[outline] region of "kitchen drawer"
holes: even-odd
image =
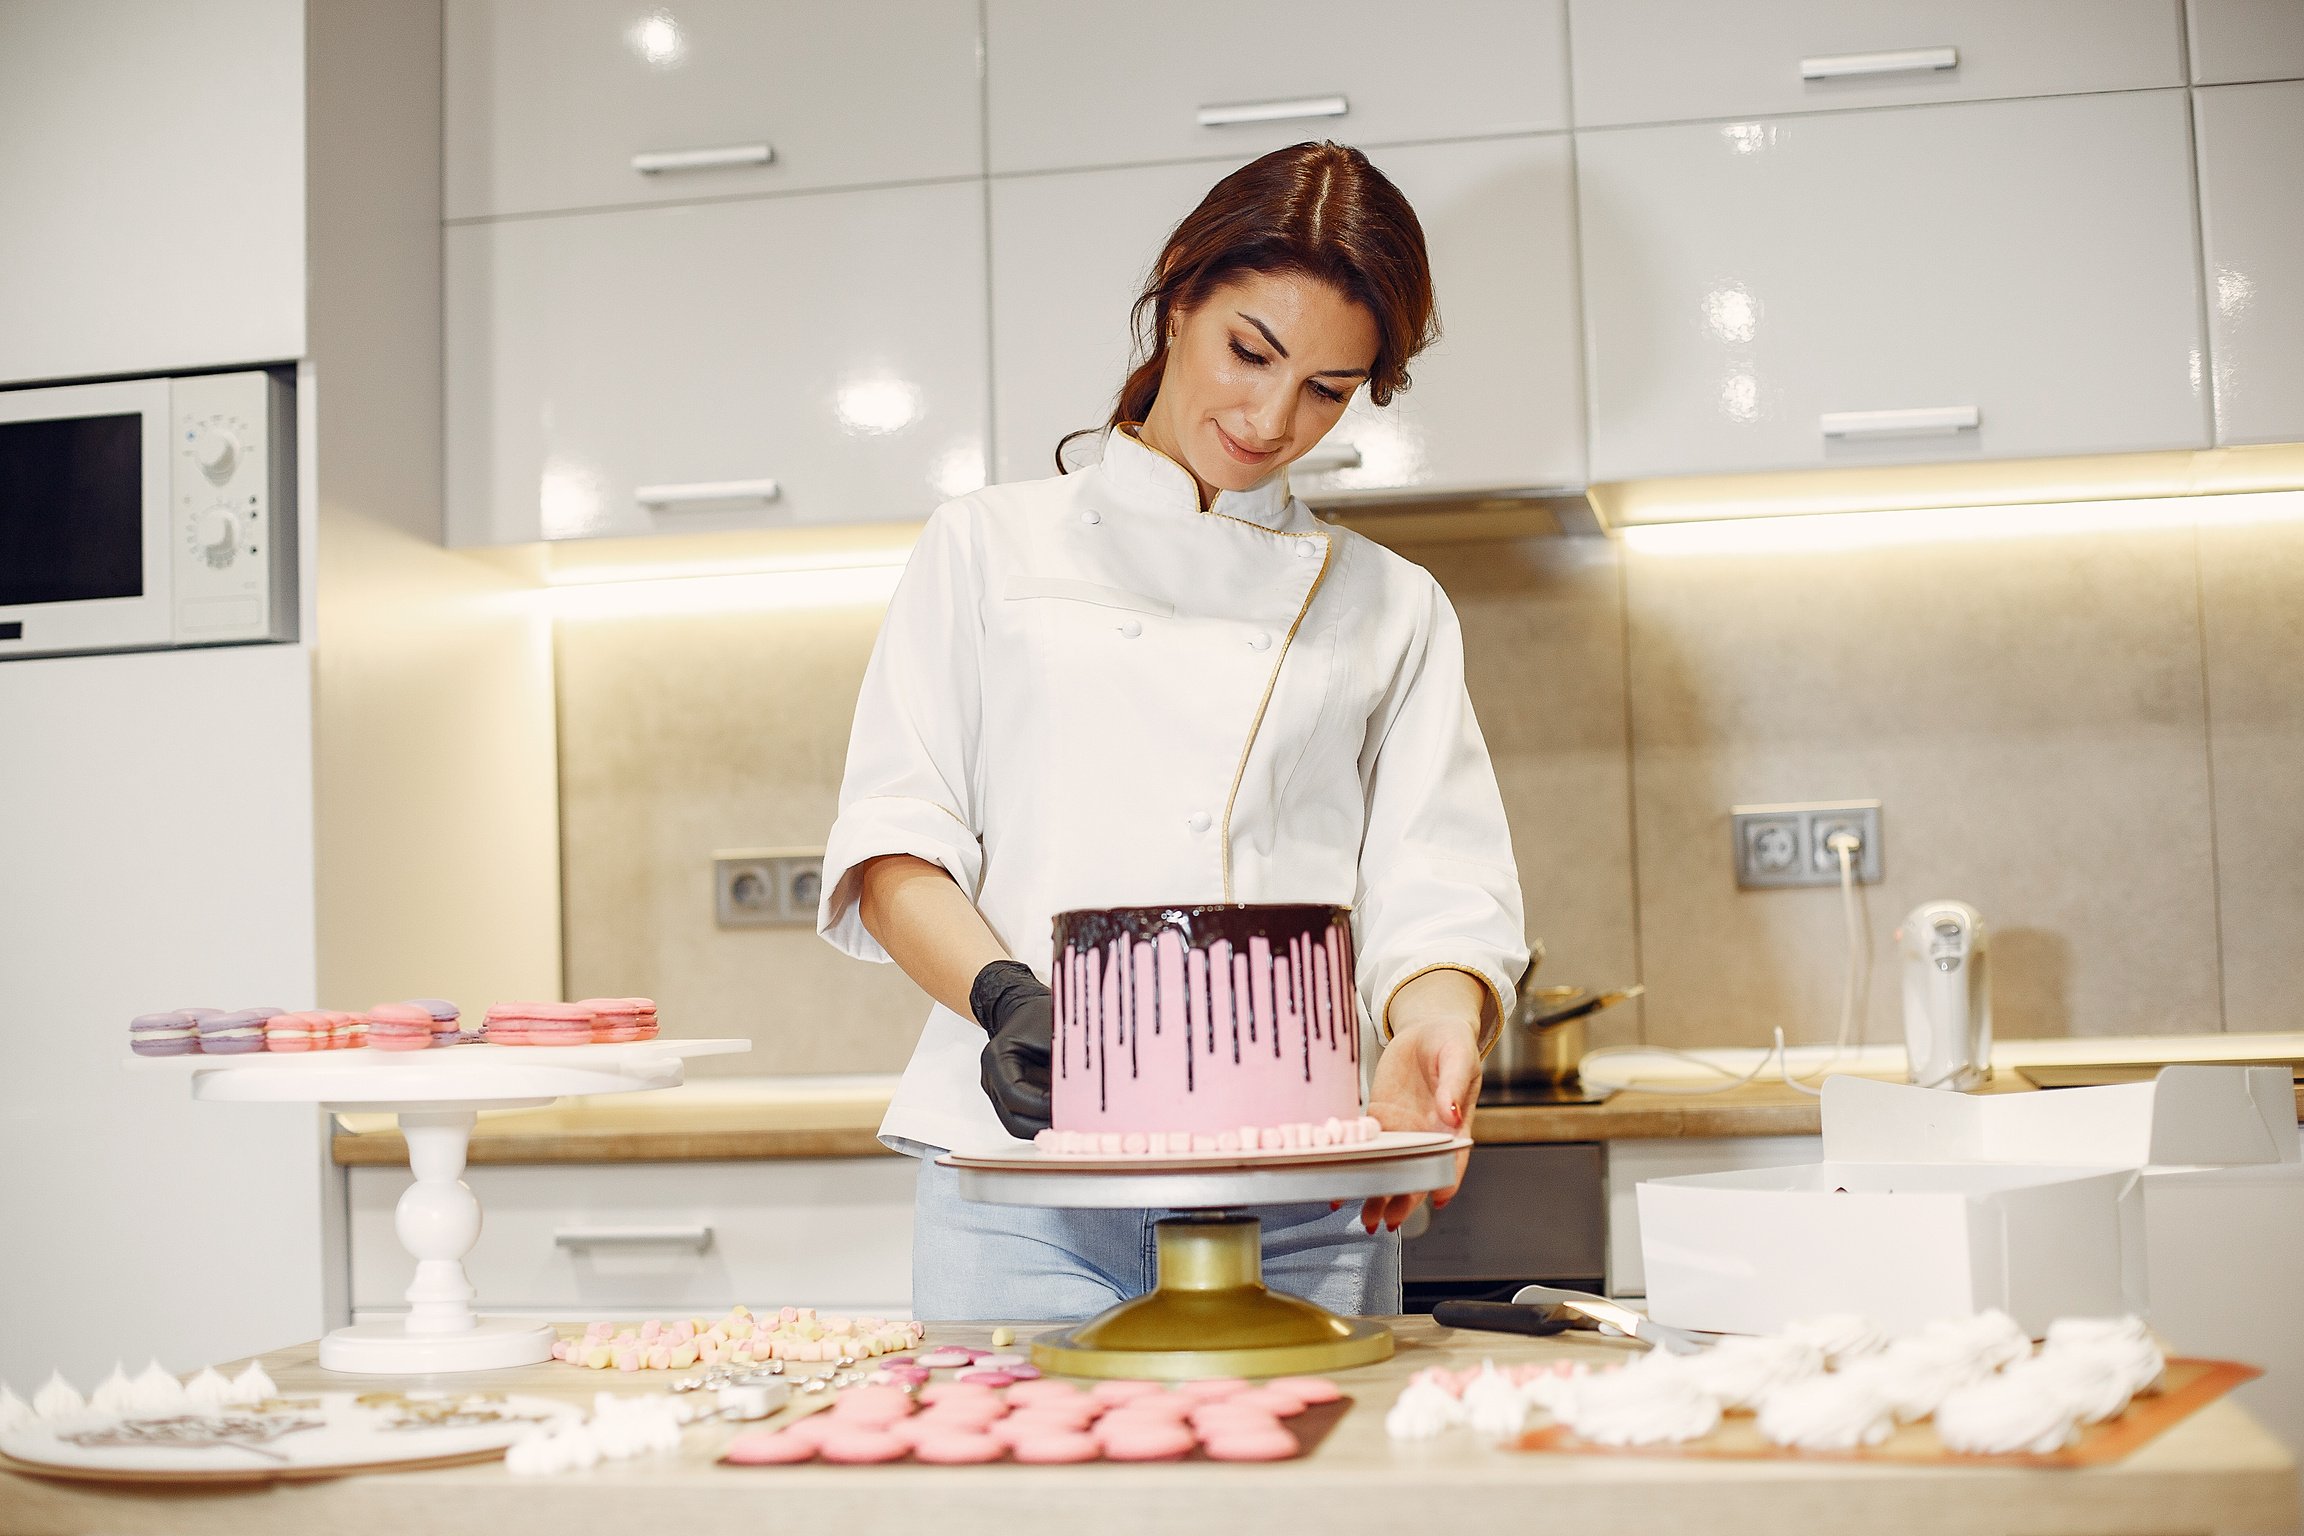
[[[443,213],[450,219],[981,174],[981,98],[977,7],[970,0],[685,0],[674,9],[647,9],[618,0],[446,0]],[[742,150],[764,143],[773,158],[641,171],[635,155]]]
[[[2208,442],[2186,91],[2170,90],[1823,114],[1746,123],[1597,130],[1577,135],[1594,481],[1659,475],[2196,448]],[[1930,421],[1875,412],[1946,412]]]
[[[2304,78],[2304,0],[2187,0],[2192,81],[2203,84]]]
[[[1724,5],[1715,0],[1570,0],[1576,125],[1638,124],[1793,112],[2175,86],[2184,83],[2180,0],[2017,0],[1766,0],[1752,5]],[[1957,63],[1938,68],[1948,49]]]
[[[1822,1160],[1822,1138],[1818,1135],[1721,1138],[1621,1139],[1606,1143],[1607,1295],[1621,1297],[1644,1297],[1645,1279],[1635,1187],[1642,1180],[1748,1169],[1777,1168],[1813,1163]]]
[[[1559,129],[1567,126],[1562,0],[1430,0],[1408,7],[1385,0],[1333,0],[1317,8],[1179,0],[1149,10],[1108,0],[987,0],[986,33],[989,167],[994,173],[1191,159],[1243,162],[1272,149],[1308,139],[1329,138],[1360,145]]]
[[[2217,443],[2228,444],[2304,441],[2304,189],[2304,81],[2205,87],[2193,92],[2200,171],[2200,196]]]
[[[954,183],[452,226],[445,232],[448,522],[451,543],[474,545],[554,538],[921,519],[939,502],[984,483],[986,384],[982,184]]]
[[[1412,1218],[1402,1250],[1402,1278],[1411,1285],[1438,1282],[1593,1282],[1604,1273],[1603,1148],[1595,1142],[1530,1145],[1486,1144],[1473,1149],[1465,1182],[1449,1205],[1420,1222]]]
[[[483,1309],[553,1311],[572,1320],[598,1312],[655,1309],[714,1315],[732,1306],[813,1305],[905,1315],[909,1308],[914,1162],[906,1157],[575,1165],[488,1165],[467,1170],[466,1181],[482,1201],[484,1230],[465,1264]],[[354,1167],[349,1172],[352,1306],[362,1312],[403,1310],[414,1265],[393,1232],[394,1205],[411,1180],[405,1168]]]
[[[1412,366],[1413,386],[1380,411],[1358,396],[1321,450],[1350,446],[1360,460],[1355,468],[1293,475],[1298,492],[1316,500],[1457,490],[1578,486],[1584,475],[1570,148],[1564,134],[1376,149],[1370,156],[1412,202],[1426,231],[1445,336]],[[994,180],[992,191],[997,475],[1004,480],[1052,474],[1054,445],[1066,431],[1099,424],[1108,413],[1129,359],[1128,312],[1168,232],[1228,167],[1190,164]]]

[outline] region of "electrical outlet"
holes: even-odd
[[[1879,801],[1842,801],[1732,807],[1733,851],[1737,883],[1744,888],[1775,888],[1839,884],[1839,857],[1830,840],[1841,831],[1856,836],[1859,846],[1851,856],[1857,883],[1876,884],[1883,878],[1881,807]]]
[[[823,849],[765,849],[724,851],[714,855],[715,916],[719,927],[814,925],[821,893]]]

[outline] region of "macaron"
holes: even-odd
[[[454,1003],[439,998],[415,998],[405,1000],[408,1005],[425,1010],[431,1016],[433,1037],[431,1044],[436,1047],[453,1045],[467,1038],[459,1025],[460,1011]]]
[[[286,1012],[266,1020],[266,1047],[269,1052],[305,1052],[327,1049],[332,1026],[324,1015],[307,1012]]]
[[[595,1015],[587,1008],[561,1003],[536,1002],[518,1002],[493,1004],[486,1012],[486,1039],[499,1045],[564,1046],[591,1043]]]
[[[573,1006],[590,1011],[595,1018],[591,1038],[596,1043],[621,1043],[641,1039],[643,1009],[640,1005],[644,1000],[617,998],[591,998],[577,1001]]]
[[[429,1010],[409,1003],[385,1003],[373,1007],[368,1015],[367,1044],[372,1048],[389,1051],[412,1051],[425,1049],[431,1046],[434,1020]]]
[[[330,1011],[329,1016],[332,1027],[330,1044],[332,1049],[348,1049],[364,1045],[370,1026],[368,1016],[342,1011]]]
[[[197,1021],[184,1011],[164,1011],[140,1015],[130,1021],[129,1029],[132,1054],[143,1056],[168,1056],[199,1053],[201,1048]]]
[[[280,1010],[256,1009],[221,1013],[199,1020],[200,1054],[213,1055],[259,1053],[266,1049],[265,1022]]]

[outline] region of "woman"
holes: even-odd
[[[1144,358],[1124,383],[1095,467],[1039,482],[987,488],[936,510],[891,602],[860,693],[837,821],[828,838],[820,932],[850,954],[898,963],[936,1002],[880,1132],[889,1145],[920,1156],[912,1305],[922,1318],[1082,1318],[1153,1285],[1151,1212],[1042,1210],[964,1202],[937,1151],[1002,1149],[1046,1122],[1051,915],[1072,908],[1227,901],[1350,905],[1363,1005],[1380,1043],[1369,1110],[1389,1128],[1455,1130],[1467,1124],[1483,1058],[1526,957],[1517,879],[1495,779],[1464,688],[1460,630],[1429,574],[1367,540],[1319,522],[1289,493],[1285,469],[1332,428],[1357,388],[1384,404],[1436,330],[1422,229],[1402,196],[1356,149],[1311,142],[1270,154],[1223,179],[1173,232],[1135,309]],[[1266,1282],[1344,1313],[1399,1310],[1398,1227],[1421,1197],[1403,1195],[1342,1213],[1321,1205],[1263,1211]]]

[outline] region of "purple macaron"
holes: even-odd
[[[459,1028],[460,1011],[454,1003],[439,998],[414,998],[405,1000],[408,1005],[426,1010],[433,1018],[431,1046],[438,1047],[451,1045],[478,1037],[465,1035]]]
[[[131,1051],[138,1056],[168,1056],[200,1053],[198,1022],[185,1011],[163,1011],[136,1016],[129,1024]]]
[[[266,1049],[265,1021],[280,1014],[278,1009],[249,1009],[217,1014],[198,1021],[200,1052],[205,1055],[256,1053]]]

